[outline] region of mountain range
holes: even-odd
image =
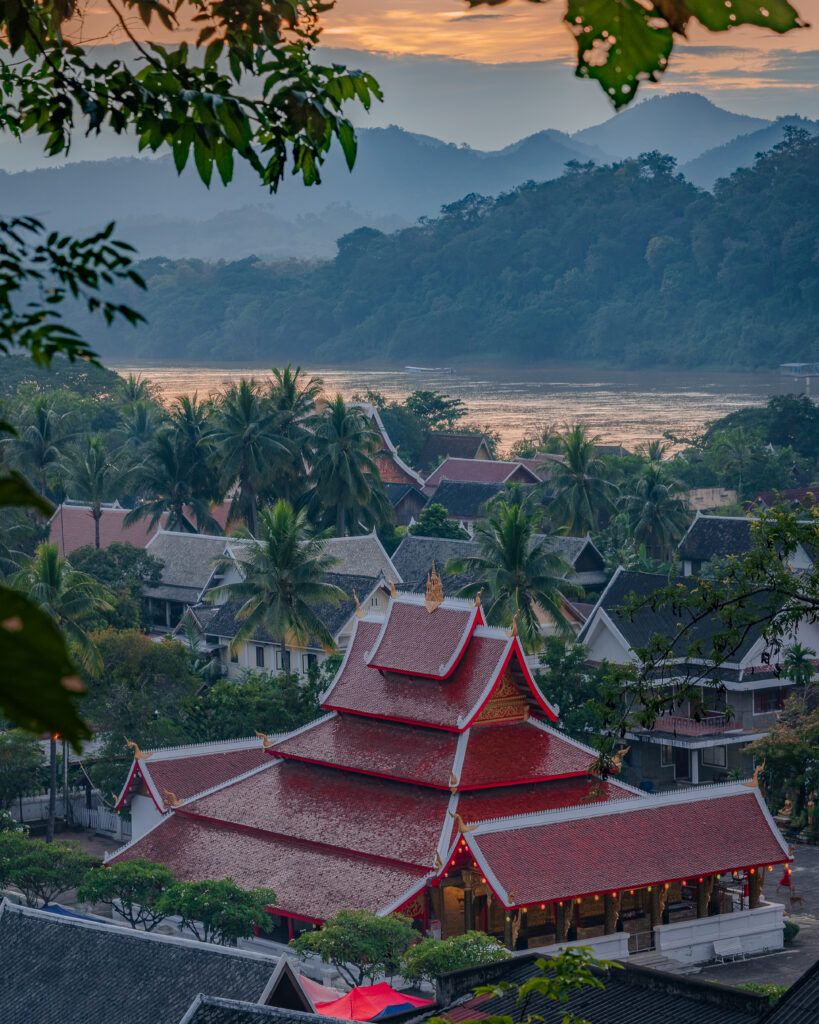
[[[413,224],[472,193],[495,197],[528,181],[546,181],[561,177],[568,162],[606,164],[655,149],[674,156],[683,174],[696,185],[708,188],[738,167],[752,165],[755,154],[780,141],[788,124],[819,132],[819,123],[800,118],[783,118],[773,122],[725,111],[698,94],[681,93],[651,98],[602,123],[573,134],[547,129],[493,152],[470,148],[395,127],[359,129],[359,153],[354,173],[348,173],[338,147],[334,147],[322,173],[322,185],[308,189],[290,177],[272,197],[241,164],[229,189],[217,184],[205,190],[190,167],[177,178],[170,157],[120,157],[0,175],[3,212],[30,214],[61,230],[81,234],[116,219],[118,236],[132,242],[143,257],[219,259],[237,260],[253,255],[268,261],[289,258],[325,258],[334,255],[338,238],[362,226],[388,232]]]

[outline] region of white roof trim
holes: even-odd
[[[454,815],[457,811],[459,800],[458,792],[451,794],[445,815],[438,844],[437,843],[436,852],[443,866],[441,870],[445,867],[451,855],[452,843],[448,839],[453,827]],[[455,842],[460,835],[456,831]]]
[[[174,813],[172,809],[166,813],[161,815],[159,819],[147,829],[137,837],[133,838],[110,853],[106,851],[102,862],[106,864],[122,854],[138,843],[157,828],[171,818]]]
[[[618,566],[611,578],[601,593],[587,619],[577,636],[577,643],[585,643],[585,637],[588,633],[599,609],[601,609],[604,601],[611,587],[621,574],[625,571],[622,566]]]
[[[327,701],[345,670],[356,640],[358,628],[361,621],[376,622],[382,621],[380,617],[372,617],[366,616],[363,620],[358,618],[355,619],[353,631],[349,639],[339,668],[335,676],[324,691],[320,695],[319,700],[322,705]]]
[[[459,734],[452,768],[452,772],[459,785],[460,782],[471,730],[469,728]]]
[[[406,889],[395,899],[388,904],[377,911],[375,916],[385,917],[394,912],[405,902],[424,889],[428,881],[435,876],[435,870],[430,870],[424,875],[419,877],[416,883]]]
[[[419,473],[407,465],[401,458],[384,425],[377,408],[369,403],[349,403],[352,407],[360,409],[376,423],[383,440],[399,468],[409,475],[423,488],[425,482]]]

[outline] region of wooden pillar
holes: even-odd
[[[608,935],[616,933],[620,913],[621,899],[619,895],[606,894],[604,898],[605,919],[604,928],[604,933]]]
[[[649,898],[649,911],[651,927],[654,928],[662,923],[662,909],[660,899],[660,891],[657,887],[653,887],[651,892],[647,894]]]
[[[714,885],[714,875],[704,877],[697,887],[697,918],[703,918],[708,916],[709,905]]]
[[[513,939],[512,912],[508,910],[506,910],[504,921],[504,944],[508,950],[512,950],[514,941]]]
[[[749,909],[757,909],[761,903],[764,880],[764,869],[756,869],[755,874],[748,874],[749,890]]]
[[[566,936],[569,928],[571,909],[572,905],[570,903],[568,913],[566,906],[559,904],[554,904],[555,924],[555,939],[556,943],[561,943],[566,941]]]
[[[474,931],[475,925],[474,902],[474,894],[471,885],[465,885],[464,892],[464,931]]]

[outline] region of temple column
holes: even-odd
[[[652,929],[662,923],[662,910],[660,898],[660,891],[657,887],[653,887],[651,892],[647,894],[649,898],[649,909],[650,921]]]
[[[567,913],[567,909],[564,905],[558,904],[554,904],[555,924],[555,942],[560,943],[565,942],[570,922],[571,903],[569,907],[569,913]]]
[[[513,948],[513,939],[512,912],[507,910],[504,919],[504,944],[507,949],[512,950]]]
[[[699,782],[699,752],[696,748],[690,751],[690,773],[692,785],[697,785]]]
[[[473,931],[475,927],[474,900],[474,894],[471,886],[467,885],[464,889],[464,931]]]
[[[764,880],[764,875],[763,870],[757,869],[753,874],[748,874],[749,902],[749,909],[757,909],[761,903]]]
[[[617,925],[620,915],[621,899],[619,895],[615,896],[607,893],[604,898],[605,917],[604,930],[605,934],[614,934],[617,929]]]
[[[697,917],[702,918],[707,917],[709,912],[709,906],[714,886],[714,875],[704,877],[704,880],[698,883],[697,892]]]

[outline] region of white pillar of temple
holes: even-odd
[[[692,749],[690,752],[690,776],[692,785],[695,785],[699,783],[699,753],[697,749]]]

